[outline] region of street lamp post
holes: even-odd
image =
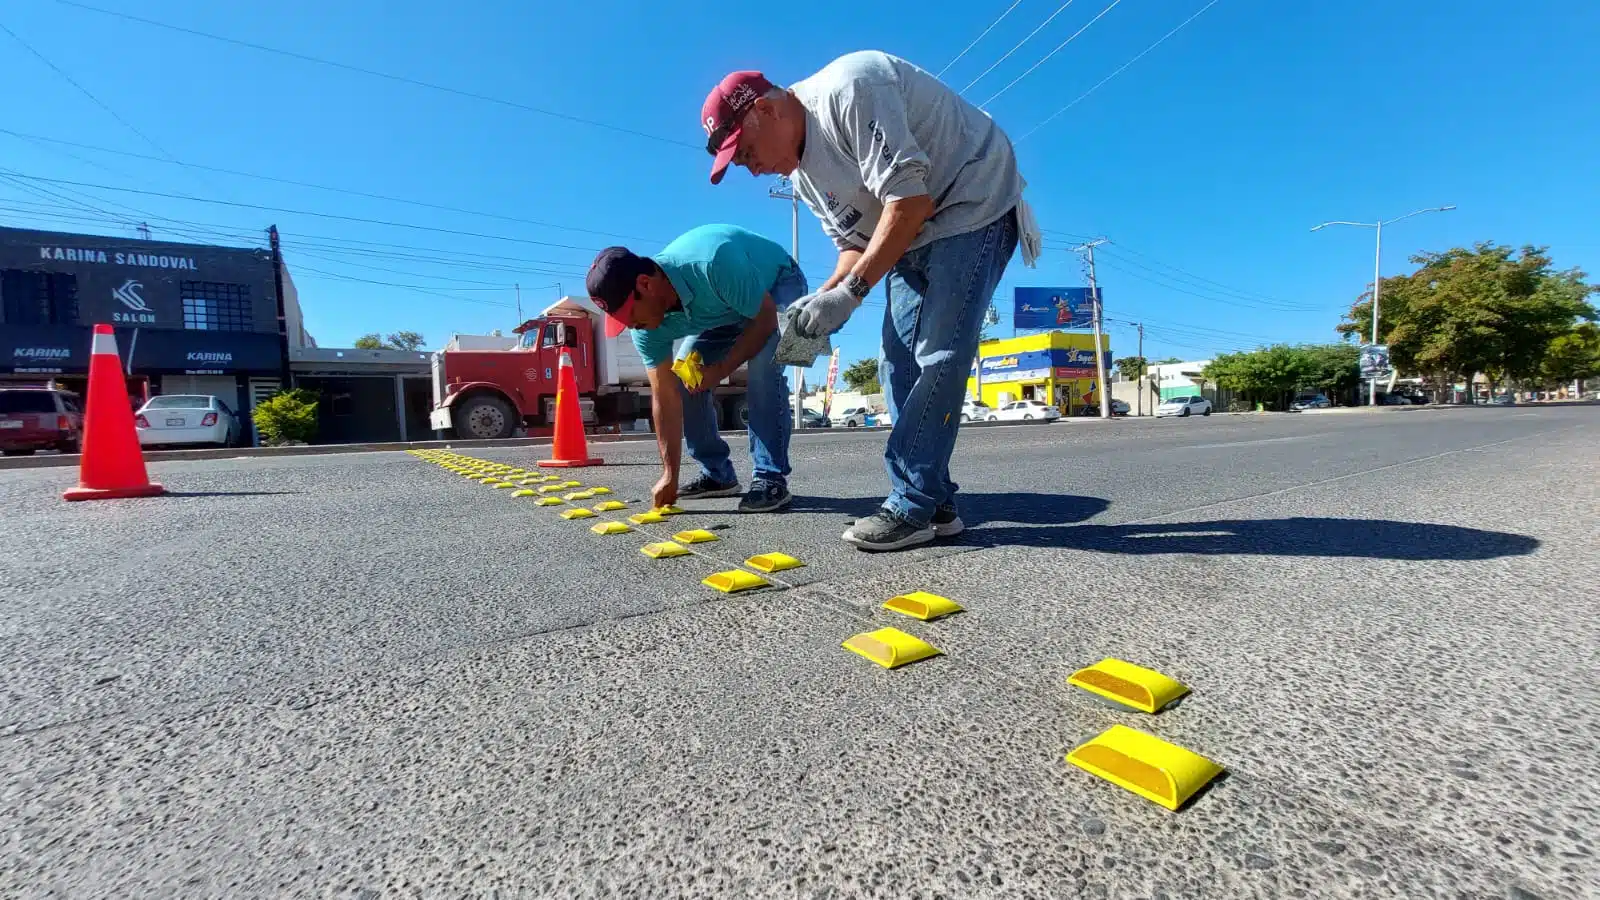
[[[769,190],[769,197],[775,199],[788,199],[791,204],[791,255],[797,266],[799,262],[799,229],[798,196],[791,181],[786,177],[781,177],[776,185]],[[804,428],[803,407],[804,369],[795,365],[793,375],[795,384],[794,405],[793,412],[795,429]]]
[[[1381,287],[1381,266],[1382,230],[1385,226],[1423,213],[1451,211],[1457,209],[1455,205],[1420,209],[1393,219],[1371,223],[1346,221],[1335,221],[1325,222],[1312,228],[1313,232],[1332,225],[1339,225],[1374,228],[1376,233],[1375,250],[1375,271],[1373,287],[1372,324],[1370,343],[1376,345],[1378,341],[1379,311],[1379,302]],[[1376,406],[1376,393],[1377,378],[1373,377],[1369,384],[1369,405]]]

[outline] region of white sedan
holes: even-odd
[[[192,444],[210,444],[229,446],[237,442],[242,430],[240,421],[223,401],[216,397],[203,395],[164,395],[151,398],[136,413],[136,429],[141,446]]]
[[[1193,415],[1209,416],[1212,411],[1212,405],[1210,401],[1200,396],[1173,397],[1162,402],[1155,412],[1155,417],[1187,417]]]
[[[1037,400],[1022,400],[1002,405],[999,409],[990,411],[986,421],[1049,420],[1054,420],[1060,417],[1060,412],[1055,407]]]

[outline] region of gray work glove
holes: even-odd
[[[839,330],[861,304],[863,298],[857,296],[842,283],[838,286],[802,297],[792,305],[797,310],[793,319],[796,329],[801,336],[813,338],[831,334]]]
[[[808,368],[816,363],[817,359],[831,352],[830,339],[825,335],[816,338],[801,336],[794,322],[795,316],[799,311],[795,305],[791,305],[782,311],[779,318],[780,338],[775,351],[774,360],[777,364],[785,366],[798,366]]]

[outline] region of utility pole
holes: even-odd
[[[514,286],[516,297],[516,315],[519,327],[523,321],[523,317],[520,299],[520,283],[516,283]]]
[[[1147,374],[1148,365],[1143,354],[1144,325],[1140,322],[1135,324],[1138,334],[1138,344],[1137,357],[1140,362],[1140,372],[1135,381],[1136,389],[1136,402],[1137,406],[1136,417],[1142,417],[1142,404],[1144,381]]]
[[[1100,410],[1100,418],[1110,419],[1109,389],[1106,380],[1106,373],[1104,355],[1102,348],[1102,305],[1097,284],[1094,254],[1094,247],[1111,242],[1107,238],[1102,237],[1073,248],[1075,252],[1085,252],[1087,257],[1090,296],[1093,307],[1093,348],[1096,364]]]
[[[778,184],[769,190],[769,198],[786,199],[791,202],[791,256],[795,263],[799,265],[799,230],[798,197],[790,180],[786,177],[780,177]],[[804,369],[796,365],[793,369],[794,392],[793,409],[793,424],[796,429],[804,428],[803,405],[804,379]]]

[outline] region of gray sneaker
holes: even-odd
[[[946,504],[937,508],[931,520],[936,536],[941,538],[957,536],[964,531],[965,526],[953,504]]]
[[[936,533],[934,525],[918,526],[890,514],[884,509],[873,515],[859,520],[842,535],[843,540],[863,550],[881,552],[905,549],[932,541]]]
[[[776,511],[790,504],[792,496],[784,484],[764,479],[756,479],[752,481],[751,488],[741,500],[738,506],[739,512],[756,513]]]
[[[703,472],[692,481],[680,488],[678,495],[680,499],[691,499],[736,496],[739,492],[739,485],[737,481],[726,483],[719,482]]]

